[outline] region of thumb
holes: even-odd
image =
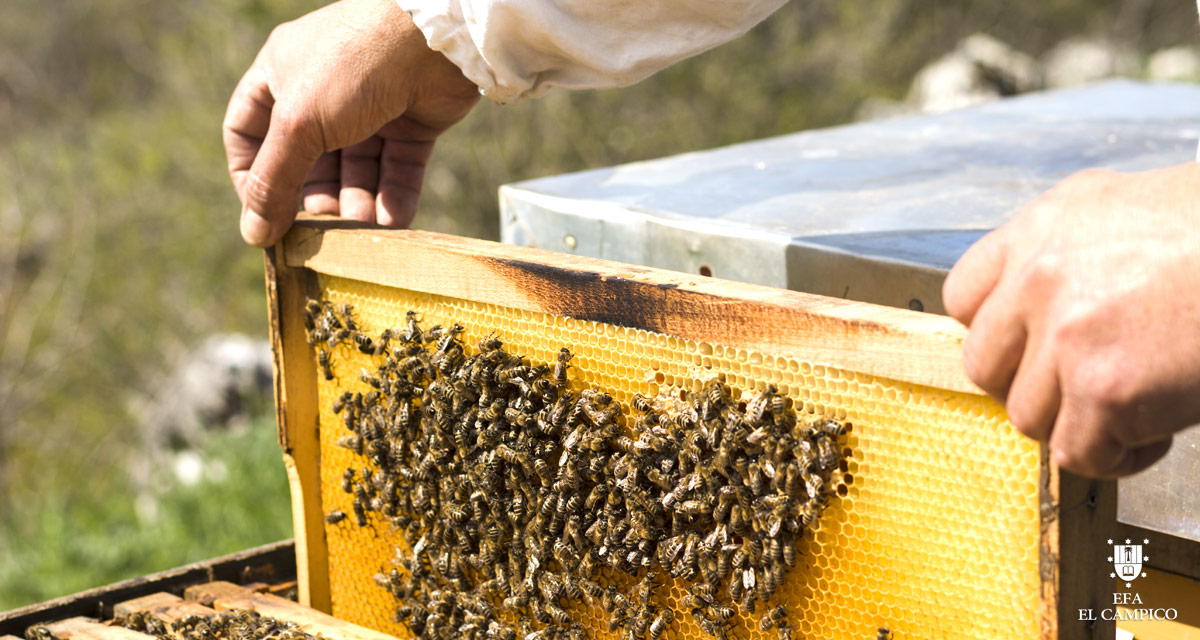
[[[299,120],[279,116],[280,110],[277,104],[270,126],[250,169],[243,178],[242,186],[243,204],[240,225],[241,234],[246,243],[260,247],[267,247],[277,242],[291,225],[300,208],[301,191],[309,173],[324,150],[319,125],[311,120]]]

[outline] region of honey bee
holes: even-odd
[[[602,598],[604,594],[604,590],[598,583],[586,578],[579,578],[577,582],[582,591],[593,598]]]
[[[707,512],[711,512],[711,509],[703,502],[699,500],[686,500],[677,504],[675,508],[676,512],[689,516],[698,516]]]
[[[445,354],[457,340],[457,336],[465,330],[463,326],[456,323],[450,328],[443,331],[436,344],[436,350],[437,354]]]
[[[644,636],[648,628],[654,617],[654,612],[652,608],[648,607],[642,607],[634,617],[633,621],[629,629],[635,638],[639,638]]]
[[[496,336],[494,331],[487,336],[479,341],[478,348],[480,352],[492,352],[501,349],[503,345],[502,341]]]
[[[763,476],[761,468],[758,462],[753,462],[748,465],[748,475],[747,482],[753,494],[758,495],[762,495],[764,487],[763,482]]]
[[[741,597],[740,606],[741,610],[747,614],[751,614],[755,613],[756,605],[756,600],[754,590],[750,588],[746,588],[743,592]],[[735,577],[735,582],[737,581]]]
[[[607,623],[607,627],[610,632],[614,632],[619,628],[626,626],[628,619],[626,610],[622,608],[615,608],[612,611]]]
[[[316,300],[309,299],[306,303],[305,312],[306,310],[306,316],[314,318],[320,315],[323,310],[321,303]]]
[[[331,334],[327,329],[323,328],[316,328],[310,329],[307,335],[309,344],[313,346],[327,342],[331,336]]]
[[[329,337],[325,340],[327,348],[332,349],[345,342],[351,337],[352,333],[349,329],[339,329],[327,332]]]
[[[323,348],[318,350],[318,362],[325,380],[333,380],[334,376],[331,368],[330,355],[328,351]]]
[[[564,347],[558,353],[555,365],[553,371],[553,379],[556,385],[562,388],[566,383],[567,371],[572,354],[568,348]]]
[[[643,413],[648,413],[653,409],[649,398],[639,393],[633,395],[633,405],[636,410]]]
[[[351,434],[351,435],[342,436],[336,441],[336,445],[354,452],[358,455],[363,455],[363,441],[360,436]]]
[[[821,495],[824,485],[824,480],[820,475],[810,472],[804,474],[803,477],[808,495],[809,497],[814,499]]]
[[[817,518],[817,510],[816,505],[806,501],[800,509],[800,526],[807,527],[811,525]]]
[[[778,640],[792,640],[791,629],[786,620],[778,623],[777,628],[777,636]]]
[[[553,479],[553,473],[545,459],[541,458],[535,458],[533,461],[533,467],[538,476],[542,481],[544,485],[548,485],[552,483]]]
[[[762,631],[766,631],[777,624],[781,624],[787,616],[787,611],[782,604],[764,614],[758,626]]]
[[[342,303],[338,309],[341,320],[346,328],[352,331],[358,331],[357,325],[354,319],[353,310],[353,306],[349,303]]]
[[[727,605],[716,603],[709,605],[706,610],[710,617],[718,621],[724,621],[728,620],[734,616],[736,612],[734,608]]]
[[[718,379],[713,379],[706,383],[704,387],[704,395],[706,400],[715,407],[719,407],[725,404],[726,396],[726,391],[724,386]]]
[[[329,524],[337,524],[346,519],[347,516],[345,512],[339,510],[335,510],[329,512],[325,517],[325,521]]]
[[[831,469],[837,466],[839,455],[829,437],[822,437],[817,440],[818,453],[818,457],[821,468],[825,470]]]
[[[356,486],[356,492],[353,504],[353,510],[355,517],[357,526],[362,527],[366,526],[367,522],[366,510],[366,506],[369,502],[369,498],[367,498],[362,490],[362,484]]]
[[[538,378],[534,380],[532,387],[534,392],[536,392],[543,400],[548,402],[553,400],[553,394],[556,392],[557,388],[551,380],[546,378]]]
[[[741,580],[736,579],[736,576],[735,579],[731,580],[729,586],[729,595],[731,600],[736,602],[741,598],[745,590]]]
[[[767,413],[767,408],[770,402],[770,396],[765,394],[756,396],[746,406],[746,421],[752,425],[762,424],[763,415]],[[768,387],[768,391],[774,387]]]
[[[727,637],[725,627],[712,619],[697,612],[693,612],[693,616],[701,630],[711,636],[721,639]]]
[[[363,333],[356,333],[353,337],[355,344],[359,351],[365,354],[370,355],[374,354],[376,349],[374,341],[367,335]]]
[[[889,628],[885,627],[879,627],[877,630],[876,640],[889,640],[892,638],[892,634]]]
[[[517,425],[523,428],[526,428],[535,424],[536,418],[533,414],[521,411],[515,408],[509,407],[504,410],[504,417],[509,423]]]
[[[331,408],[334,414],[340,414],[353,397],[353,393],[346,391],[341,394],[334,402]]]
[[[651,624],[649,630],[650,636],[652,640],[658,640],[666,631],[668,627],[674,619],[674,611],[668,608],[659,612],[657,616]]]
[[[835,438],[843,436],[848,432],[850,425],[847,423],[827,419],[819,422],[818,427],[820,431],[831,438]]]
[[[768,409],[775,418],[776,423],[778,424],[779,418],[783,415],[787,408],[787,400],[786,396],[778,395],[778,390],[773,384],[767,388],[769,393]]]
[[[786,566],[791,567],[796,566],[796,562],[797,560],[794,540],[790,534],[785,534],[781,544],[783,561]]]
[[[401,339],[407,343],[418,343],[422,341],[422,334],[416,319],[416,312],[409,310],[406,315],[406,328],[403,334],[401,334]]]
[[[783,549],[783,545],[778,537],[774,537],[768,539],[764,544],[764,550],[767,556],[776,564],[782,562]]]
[[[570,615],[562,609],[552,604],[545,604],[545,610],[555,624],[564,625],[569,625],[571,621]]]

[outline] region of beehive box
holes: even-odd
[[[892,638],[1091,637],[1105,628],[1072,623],[1079,608],[1097,605],[1108,590],[1107,567],[1090,558],[1104,552],[1104,531],[1111,519],[1098,498],[1105,486],[1058,472],[1038,445],[1018,435],[1007,422],[1002,409],[969,382],[960,368],[963,327],[943,317],[530,249],[414,231],[368,230],[343,221],[305,215],[281,245],[268,253],[268,286],[276,355],[280,436],[292,484],[301,601],[354,623],[406,638],[410,630],[392,619],[397,601],[372,578],[389,570],[403,537],[379,517],[362,527],[325,521],[327,511],[351,512],[351,499],[341,488],[342,471],[359,463],[335,441],[346,431],[331,406],[344,390],[363,391],[359,376],[370,358],[343,347],[324,376],[304,327],[305,303],[315,298],[352,306],[364,333],[403,327],[407,311],[415,311],[426,325],[462,323],[467,346],[494,332],[510,351],[549,365],[563,346],[573,350],[571,385],[601,389],[626,406],[636,394],[663,396],[699,391],[704,381],[719,376],[737,398],[775,386],[800,414],[852,422],[830,504],[795,546],[799,561],[768,605],[785,604],[794,638],[873,638],[886,629]],[[655,601],[677,612],[664,638],[708,638],[686,614],[682,581],[659,586]],[[610,637],[601,608],[581,603],[568,612],[592,637]],[[732,637],[776,637],[759,631],[756,617],[738,612],[730,622]]]

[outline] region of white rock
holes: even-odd
[[[1012,95],[1037,90],[1042,87],[1041,69],[1034,58],[1013,48],[999,40],[986,34],[976,33],[963,40],[957,48],[979,67],[989,82],[999,90],[1002,95]]]
[[[152,389],[129,398],[130,409],[138,423],[141,445],[130,457],[129,473],[139,492],[138,513],[148,522],[155,516],[153,501],[162,482],[174,482],[188,487],[206,478],[218,481],[228,475],[228,470],[220,465],[206,465],[196,452],[207,430],[241,426],[245,424],[248,409],[270,407],[272,380],[272,357],[269,343],[240,335],[212,335],[190,351],[180,354],[172,371],[165,373]]]
[[[1157,51],[1149,57],[1147,64],[1147,79],[1156,82],[1195,82],[1200,80],[1200,53],[1195,46],[1178,46]]]
[[[198,452],[191,450],[185,450],[175,454],[172,463],[172,468],[176,481],[183,486],[192,487],[198,484],[204,477],[204,461]]]
[[[915,109],[926,112],[939,112],[970,106],[1005,96],[1036,90],[1042,86],[1041,75],[1037,62],[1031,57],[986,34],[977,33],[961,41],[954,50],[928,65],[918,72],[910,88],[907,103]]]
[[[1128,47],[1101,39],[1073,38],[1064,41],[1047,52],[1043,57],[1043,71],[1047,87],[1058,88],[1077,86],[1089,84],[1108,77],[1136,75],[1138,68],[1136,56]]]
[[[911,85],[907,101],[919,110],[926,112],[941,112],[987,102],[1000,96],[1000,92],[985,83],[979,69],[965,54],[956,50],[942,57],[920,70]]]

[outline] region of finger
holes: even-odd
[[[1092,477],[1111,477],[1132,466],[1133,462],[1131,449],[1121,444],[1104,429],[1105,422],[1094,404],[1068,394],[1064,398],[1049,441],[1049,447],[1054,459],[1060,466],[1073,472]]]
[[[340,151],[335,151],[322,154],[310,172],[302,192],[302,202],[304,210],[319,213],[338,214],[340,210],[338,204],[338,196],[340,188]]]
[[[1017,430],[1031,438],[1044,442],[1050,439],[1061,402],[1061,390],[1057,366],[1057,355],[1051,346],[1036,338],[1029,339],[1007,395],[1006,408],[1010,420]],[[1033,336],[1040,335],[1034,330]]]
[[[343,149],[341,155],[341,187],[339,195],[339,205],[342,217],[350,219],[372,222],[376,220],[375,204],[380,172],[380,158],[383,142],[378,136],[371,136],[366,140]]]
[[[948,314],[966,325],[971,325],[979,309],[1000,278],[1005,266],[1008,248],[1008,226],[1005,225],[987,234],[968,249],[952,268],[943,285],[943,303]]]
[[[1167,454],[1172,444],[1172,438],[1151,444],[1133,448],[1127,448],[1113,440],[1076,451],[1052,448],[1055,461],[1061,467],[1080,474],[1095,477],[1119,478],[1140,472],[1151,466]]]
[[[973,320],[963,351],[964,364],[968,377],[982,389],[1003,402],[1007,400],[1010,388],[1025,351],[1027,335],[1020,299],[1021,293],[1014,284],[1001,284],[983,303]]]
[[[318,126],[311,118],[283,113],[277,106],[273,111],[269,130],[255,159],[243,182],[243,211],[241,229],[244,240],[251,245],[266,247],[276,242],[290,226],[299,208],[301,191],[308,175],[323,151],[322,136]]]
[[[1151,466],[1165,456],[1169,451],[1172,445],[1173,438],[1168,438],[1167,440],[1161,441],[1148,445],[1136,448],[1132,452],[1131,461],[1127,473],[1121,475],[1129,475],[1137,473]]]
[[[1100,404],[1067,393],[1064,398],[1048,445],[1056,462],[1062,467],[1074,472],[1093,477],[1121,477],[1143,470],[1165,455],[1171,444],[1170,435],[1165,439],[1139,446],[1127,446],[1117,437],[1124,419],[1119,413],[1107,410]]]
[[[227,157],[228,170],[240,197],[242,197],[242,185],[245,175],[250,169],[268,131],[274,100],[259,67],[253,65],[238,83],[229,102],[222,127],[223,141]]]
[[[399,227],[406,227],[411,224],[417,212],[417,204],[421,196],[421,185],[425,178],[425,167],[433,150],[433,143],[440,131],[402,119],[391,122],[380,134],[384,136],[383,151],[380,157],[379,190],[376,217],[379,223]]]

